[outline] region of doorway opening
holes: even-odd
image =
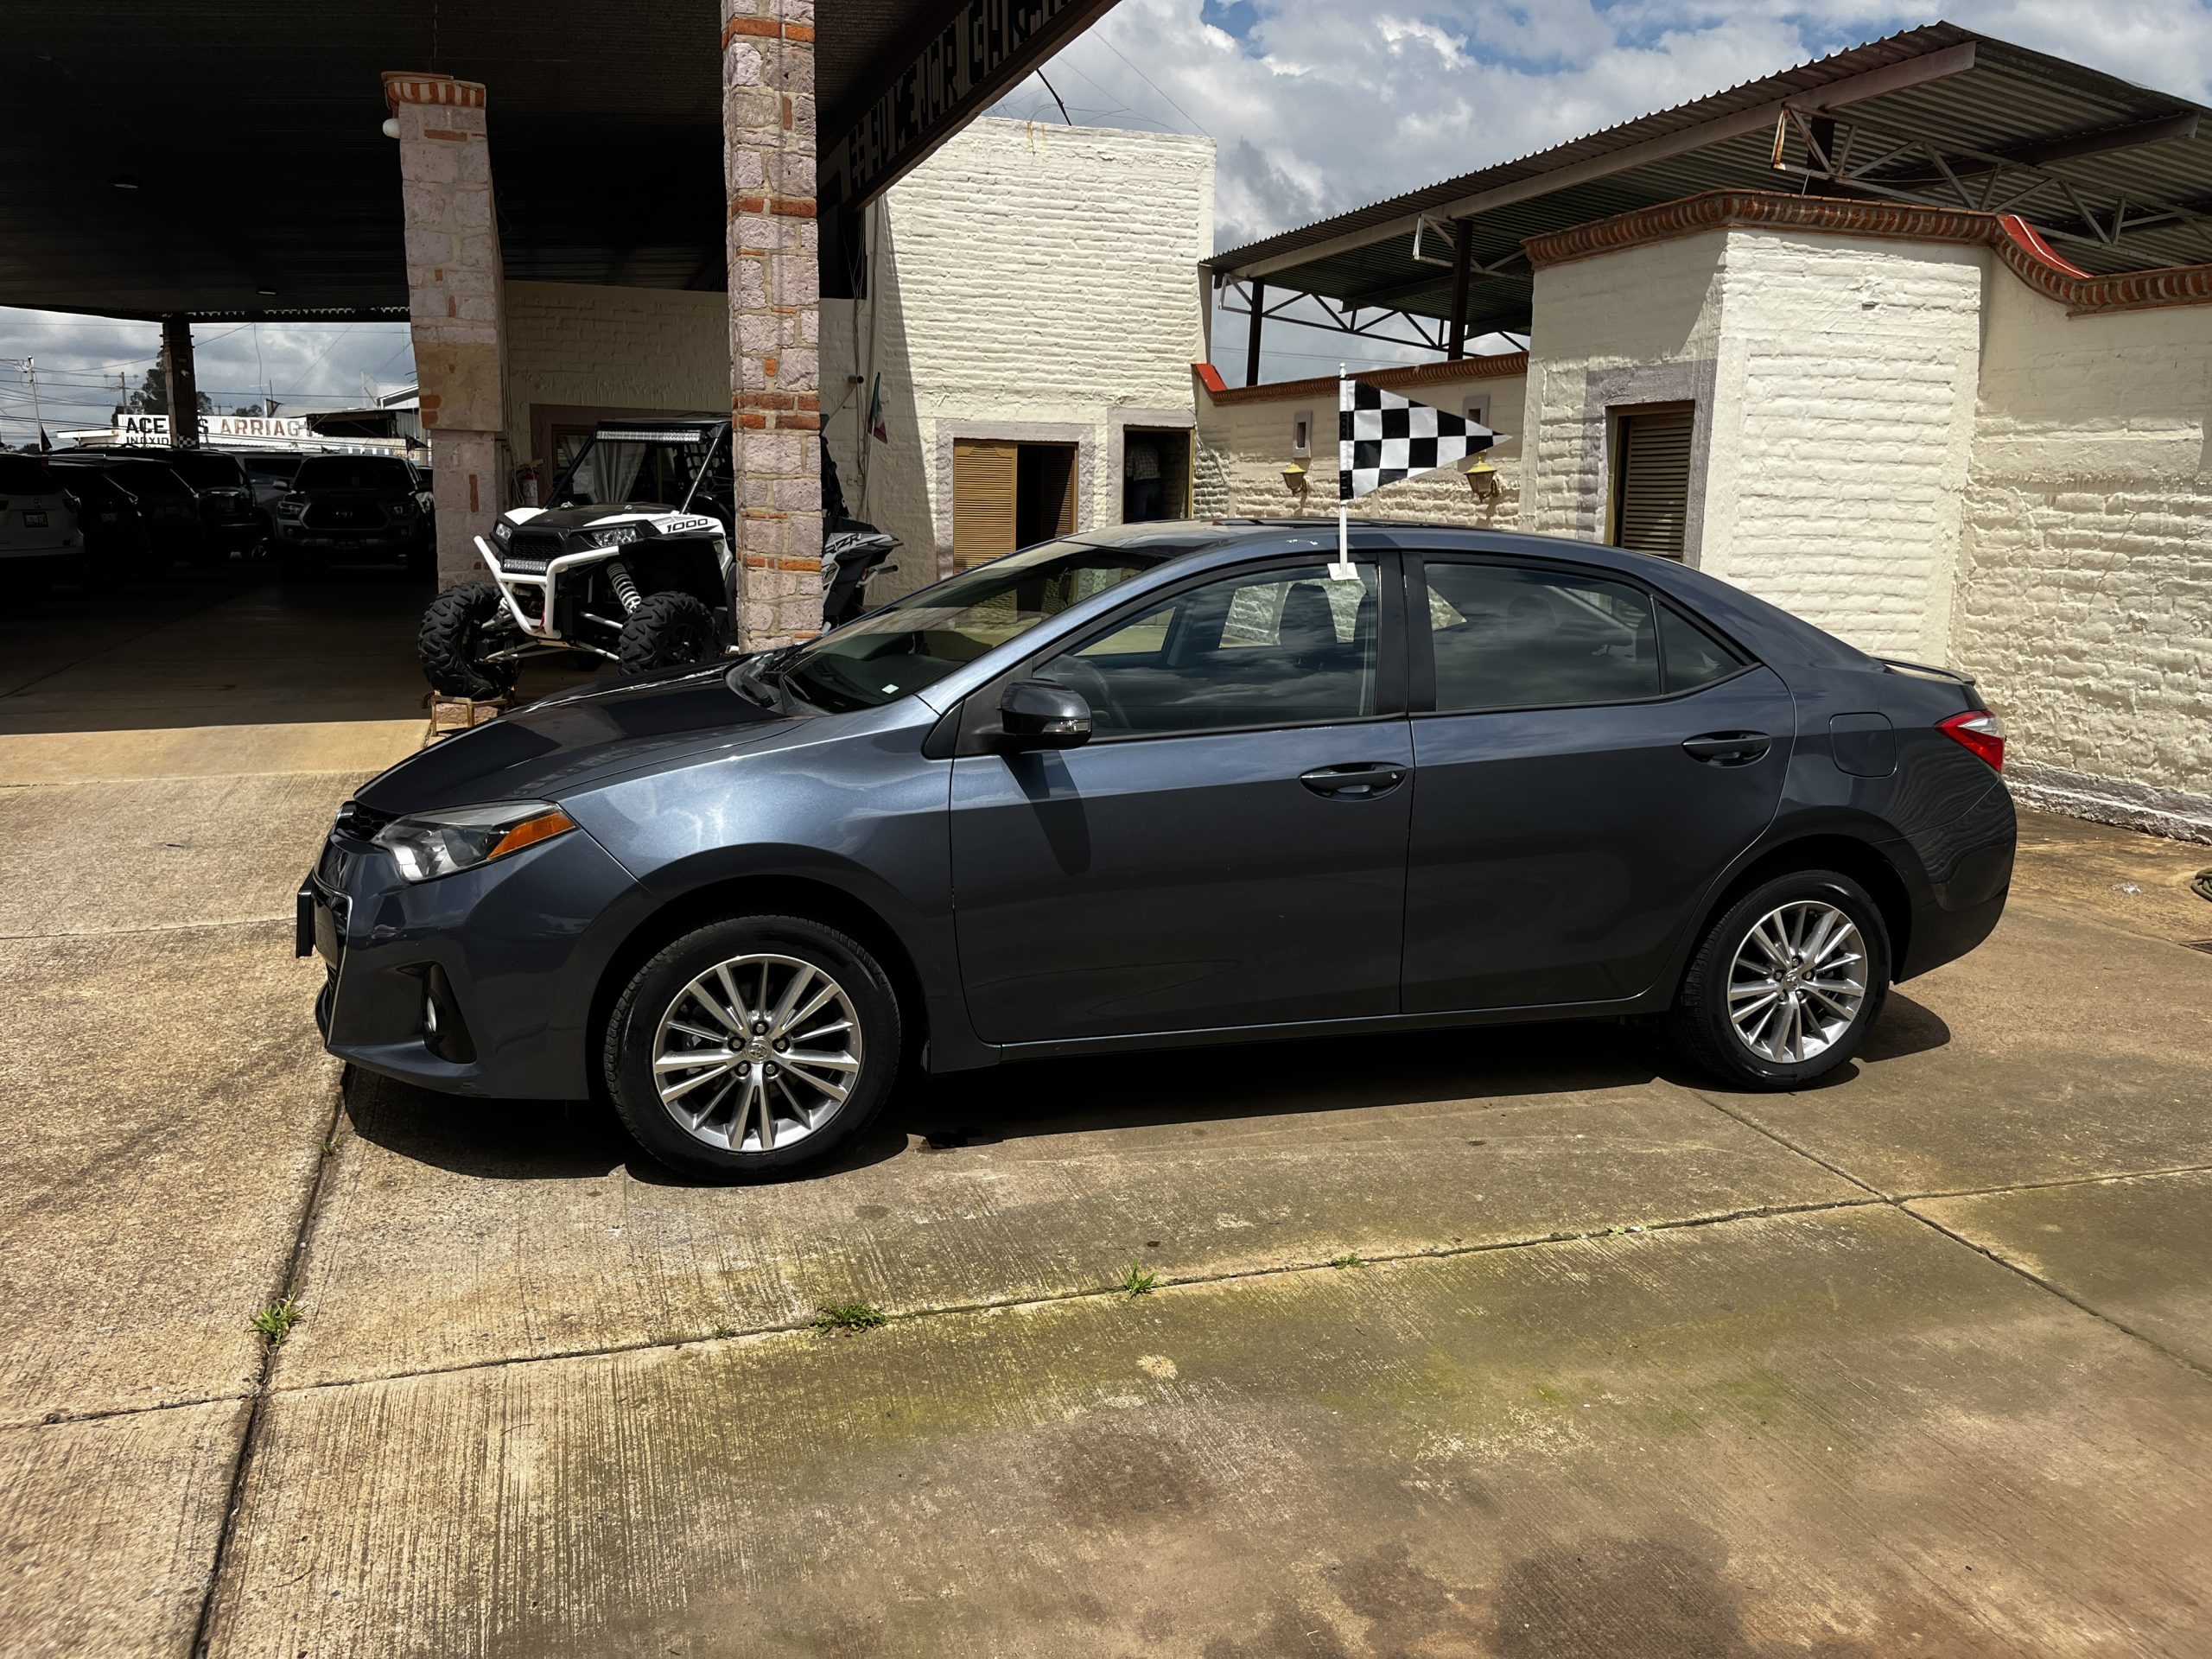
[[[1075,443],[1034,443],[963,438],[954,440],[953,568],[962,569],[1074,531],[1078,467]]]
[[[1182,519],[1189,516],[1192,468],[1192,433],[1186,429],[1128,427],[1123,432],[1122,523]]]

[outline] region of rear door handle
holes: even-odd
[[[1681,747],[1689,756],[1708,764],[1726,766],[1745,765],[1765,755],[1773,741],[1767,734],[1754,732],[1709,733],[1684,741]]]
[[[1332,798],[1356,799],[1375,798],[1389,792],[1403,781],[1408,769],[1403,766],[1383,763],[1351,763],[1314,769],[1300,775],[1300,781],[1315,793]]]

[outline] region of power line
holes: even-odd
[[[1160,96],[1202,135],[1211,137],[1210,131],[1147,75],[1136,64],[1124,54],[1102,33],[1094,33],[1087,38],[1096,39],[1125,63],[1147,85]]]

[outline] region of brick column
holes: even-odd
[[[413,349],[421,395],[421,419],[431,447],[436,510],[439,584],[445,588],[482,574],[474,538],[488,536],[502,505],[502,444],[504,434],[504,336],[501,292],[502,270],[487,144],[485,86],[439,74],[386,72],[384,89],[397,129]]]
[[[748,648],[813,636],[820,628],[822,514],[818,442],[820,423],[813,0],[721,0],[734,445],[739,494],[740,639]]]

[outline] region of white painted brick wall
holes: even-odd
[[[1333,385],[1320,392],[1216,404],[1200,392],[1198,512],[1204,515],[1334,517],[1338,487],[1337,409]],[[1455,414],[1463,413],[1468,398],[1488,397],[1491,427],[1512,436],[1488,456],[1497,471],[1499,494],[1488,500],[1478,498],[1456,467],[1387,485],[1356,503],[1355,512],[1363,517],[1398,521],[1443,522],[1478,528],[1519,528],[1525,378],[1474,378],[1402,388],[1403,395]],[[1303,500],[1287,487],[1282,471],[1294,459],[1294,416],[1309,410],[1313,415],[1313,454],[1302,459],[1309,484]]]
[[[1729,233],[1722,278],[1721,341],[1703,566],[1872,652],[1942,662],[1948,649],[1950,601],[1972,435],[1982,296],[1989,261],[1984,250],[1923,244],[1740,231]]]
[[[1724,238],[1713,233],[1573,262],[1538,272],[1533,289],[1531,364],[1522,511],[1529,530],[1599,542],[1607,534],[1606,394],[1592,391],[1593,380],[1673,367],[1686,374],[1714,356],[1719,329],[1719,274]],[[1664,385],[1668,376],[1647,377],[1648,385],[1625,387],[1621,395],[1637,401],[1661,401],[1689,395]]]
[[[727,298],[724,293],[517,282],[505,284],[508,435],[516,462],[549,458],[531,456],[533,404],[680,410],[728,411],[730,398]]]
[[[2014,732],[2014,754],[2070,791],[2084,793],[2164,828],[2212,834],[2212,310],[2200,306],[2077,318],[1999,271],[1992,282],[1955,616],[1953,659],[1977,677]]]
[[[830,439],[850,505],[906,541],[899,576],[880,589],[885,595],[932,579],[938,561],[950,561],[950,481],[944,435],[1076,428],[1090,445],[1078,506],[1079,524],[1119,522],[1122,480],[1111,463],[1116,411],[1192,416],[1192,363],[1205,354],[1198,261],[1212,250],[1213,146],[1210,140],[1165,134],[988,119],[973,124],[891,190],[874,214],[874,286],[868,300],[823,303],[823,389]],[[859,463],[869,386],[881,370],[890,443],[870,445],[867,497],[861,498]]]

